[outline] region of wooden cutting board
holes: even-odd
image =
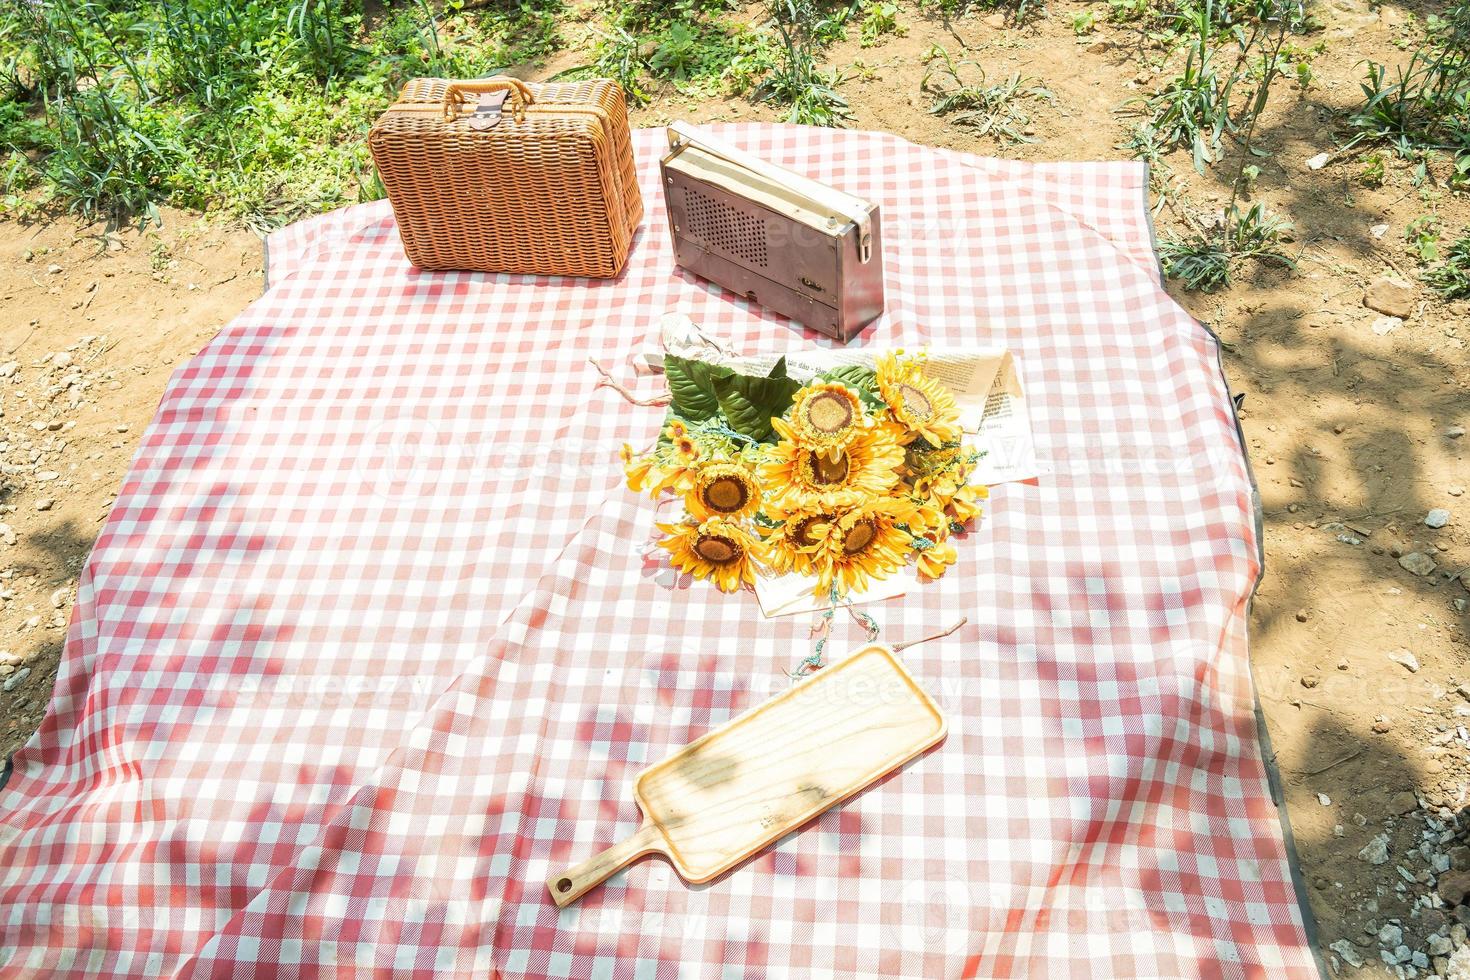
[[[938,707],[887,647],[873,644],[827,666],[778,695],[718,727],[636,776],[632,793],[644,816],[638,832],[582,863],[552,875],[546,882],[557,907],[564,907],[635,859],[650,853],[663,853],[688,883],[705,882],[725,872],[774,841],[943,740],[947,724]]]

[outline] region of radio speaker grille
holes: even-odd
[[[756,216],[736,210],[714,200],[694,189],[686,187],[684,191],[685,214],[690,234],[717,248],[758,267],[767,267],[768,255],[764,221]]]

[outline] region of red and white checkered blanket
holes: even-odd
[[[946,578],[872,610],[890,641],[916,638],[969,615],[967,628],[904,655],[950,718],[947,742],[720,879],[691,888],[657,857],[638,863],[563,912],[550,903],[543,878],[637,828],[628,782],[638,770],[788,684],[785,671],[811,648],[805,617],[763,620],[750,593],[729,597],[675,578],[649,549],[653,505],[623,489],[616,449],[652,439],[663,410],[630,406],[597,383],[590,355],[638,386],[626,359],[676,309],[750,352],[826,342],[674,270],[657,175],[662,132],[636,134],[648,214],[626,275],[610,282],[421,273],[406,265],[386,203],[349,208],[272,236],[269,290],[174,375],[82,577],[53,702],[0,797],[0,974],[228,976],[386,973],[556,977],[791,976],[1312,976],[1316,973],[1259,751],[1247,664],[1246,606],[1258,569],[1253,493],[1212,339],[1160,290],[1145,208],[1145,170],[1135,163],[1024,165],[920,147],[888,135],[743,125],[722,134],[763,157],[878,200],[883,208],[888,311],[859,344],[1007,345],[1019,356],[1045,478],[1001,487]],[[832,643],[862,639],[849,621]]]

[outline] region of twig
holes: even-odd
[[[892,649],[896,653],[923,643],[951,635],[967,624],[969,617],[962,617],[959,621],[945,631],[902,643],[895,644]]]
[[[1318,775],[1338,766],[1355,758],[1362,754],[1363,749],[1359,748],[1349,754],[1322,766],[1312,769],[1301,769],[1293,767],[1287,767],[1299,775],[1310,776]]]
[[[645,407],[659,406],[668,404],[671,400],[671,396],[654,396],[647,398],[638,397],[610,375],[596,360],[589,356],[586,360],[601,374],[601,379],[595,387],[608,387],[614,390],[632,404]]]

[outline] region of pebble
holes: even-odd
[[[1381,717],[1372,724],[1372,732],[1379,734],[1385,734],[1392,729],[1392,724],[1389,720]]]
[[[1413,653],[1406,649],[1400,648],[1386,654],[1388,659],[1402,666],[1411,673],[1417,673],[1420,667],[1419,663]]]
[[[1385,276],[1378,279],[1368,286],[1364,293],[1363,304],[1370,309],[1390,317],[1407,318],[1413,313],[1418,298],[1416,288],[1410,283],[1399,278]]]
[[[1392,797],[1389,804],[1391,812],[1397,815],[1406,815],[1419,808],[1419,802],[1414,793],[1407,791],[1400,791]]]
[[[1444,435],[1448,438],[1453,439],[1457,439],[1463,436],[1467,430],[1462,426],[1454,425],[1444,429]]]
[[[68,588],[64,587],[54,590],[50,597],[50,600],[54,608],[59,609],[64,607],[70,595]]]
[[[1321,152],[1308,159],[1305,164],[1309,170],[1314,171],[1323,169],[1331,160],[1331,152]]]
[[[1432,574],[1438,566],[1431,558],[1420,552],[1412,552],[1402,556],[1398,559],[1400,566],[1418,576],[1426,576]]]
[[[73,357],[69,352],[61,351],[52,355],[51,359],[51,363],[54,368],[64,368],[70,366],[73,362]]]
[[[31,672],[31,667],[22,667],[17,671],[6,679],[3,685],[3,691],[7,693],[11,692],[28,678]]]
[[[1371,325],[1371,329],[1374,334],[1380,336],[1384,336],[1392,332],[1403,325],[1403,318],[1396,316],[1378,316]]]
[[[1300,682],[1303,687],[1309,689],[1317,687],[1321,681],[1317,674],[1306,674],[1301,677]]]
[[[1304,608],[1296,610],[1295,619],[1300,623],[1306,623],[1310,617],[1310,611]]]
[[[1439,956],[1448,955],[1451,951],[1453,946],[1448,937],[1439,935],[1432,935],[1428,941],[1428,951],[1430,955]]]
[[[1460,485],[1455,485],[1448,488],[1446,492],[1453,497],[1459,497],[1463,495],[1465,491],[1464,487]]]
[[[1402,930],[1400,926],[1390,923],[1385,925],[1378,931],[1377,936],[1379,940],[1385,947],[1392,948],[1399,946],[1402,942]]]
[[[1451,863],[1452,868],[1459,870],[1470,870],[1470,846],[1461,845],[1457,845],[1449,848],[1447,855]]]
[[[40,498],[35,503],[35,509],[42,512],[51,510],[54,505],[54,500],[51,498]]]
[[[1349,941],[1345,939],[1340,939],[1330,944],[1329,948],[1339,956],[1345,963],[1354,968],[1359,968],[1364,965],[1364,961]]]
[[[1385,833],[1380,833],[1371,840],[1357,853],[1360,859],[1374,865],[1382,865],[1388,861],[1388,852],[1389,836]]]
[[[1462,903],[1470,891],[1470,871],[1450,871],[1440,877],[1438,883],[1438,891],[1441,898],[1447,905],[1458,905]]]
[[[3,363],[0,363],[0,379],[9,378],[15,375],[19,368],[19,364],[16,360]]]
[[[1436,508],[1429,511],[1424,520],[1424,524],[1429,527],[1435,529],[1443,528],[1449,523],[1450,517],[1450,512],[1446,509],[1440,508]]]
[[[53,263],[47,266],[47,273],[53,275],[63,273],[63,266]]]
[[[1372,236],[1376,239],[1381,239],[1390,230],[1390,225],[1386,223],[1381,223],[1370,226],[1369,231]]]
[[[1345,939],[1340,939],[1330,944],[1329,948],[1339,956],[1345,963],[1354,968],[1359,968],[1364,965],[1364,961],[1349,941]]]

